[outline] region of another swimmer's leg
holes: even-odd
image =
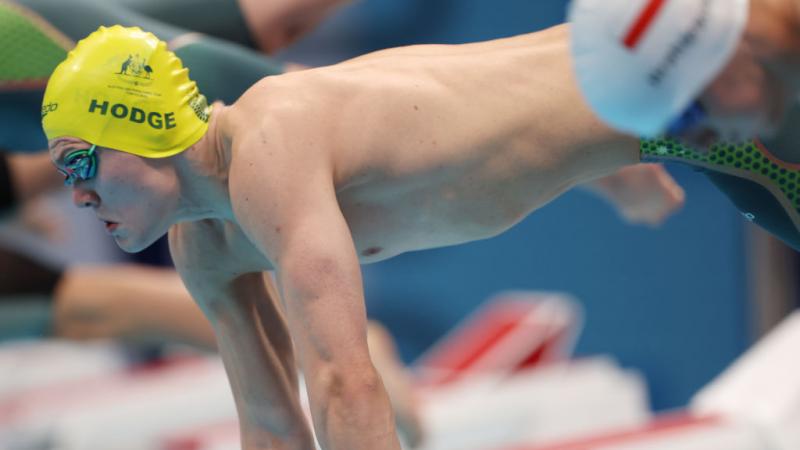
[[[800,249],[800,165],[788,163],[776,157],[761,142],[730,143],[718,142],[706,150],[700,151],[669,139],[661,139],[641,142],[641,153],[644,158],[659,161],[674,161],[688,164],[698,169],[727,196],[747,219],[759,225],[788,244],[796,249]]]
[[[270,59],[255,51],[231,42],[204,35],[171,25],[109,2],[97,0],[71,0],[69,7],[70,14],[64,14],[65,6],[61,0],[38,0],[35,4],[35,11],[68,37],[74,40],[81,39],[93,31],[100,25],[120,24],[124,26],[138,26],[145,30],[152,32],[161,39],[169,43],[172,49],[181,59],[204,94],[212,101],[221,100],[227,103],[233,102],[247,89],[263,77],[284,72],[282,64]],[[215,7],[203,8],[193,6],[190,10],[201,9],[206,13],[213,14],[217,21]],[[171,2],[160,1],[166,4]]]
[[[283,73],[283,64],[260,54],[237,45],[198,34],[186,34],[171,41],[170,45],[177,55],[190,70],[192,78],[196,81],[201,91],[212,101],[221,100],[226,103],[232,103],[243,93],[262,78]]]
[[[215,339],[212,328],[185,289],[180,279],[173,270],[128,265],[99,267],[73,267],[63,270],[54,268],[14,251],[0,248],[0,324],[0,337],[7,338],[56,336],[78,340],[101,339],[117,339],[133,342],[181,342],[203,349],[215,349]]]
[[[94,0],[94,1],[113,4],[122,9],[134,12],[171,25],[223,39],[255,49],[255,45],[239,4],[238,0]]]
[[[175,270],[132,265],[98,267],[72,267],[66,270],[53,295],[53,329],[55,335],[71,339],[85,340],[92,339],[120,339],[125,341],[159,343],[168,342],[180,342],[204,349],[215,349],[215,339],[212,328],[185,288]]]

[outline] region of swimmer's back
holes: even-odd
[[[238,173],[234,169],[262,161],[257,171],[265,193],[296,182],[292,177],[306,179],[321,175],[330,177],[359,253],[374,247],[383,249],[382,257],[418,249],[455,244],[496,235],[573,185],[605,173],[620,164],[639,161],[635,139],[620,145],[619,136],[601,125],[582,102],[570,72],[568,45],[563,28],[535,35],[461,46],[419,46],[383,51],[337,65],[262,80],[230,108],[219,129],[233,142],[231,180]],[[587,132],[574,134],[576,127]],[[553,34],[560,38],[552,44]]]

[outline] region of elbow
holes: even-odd
[[[332,364],[316,372],[312,379],[306,379],[311,397],[312,414],[317,418],[326,418],[331,414],[342,415],[346,421],[360,422],[382,412],[389,413],[388,400],[381,378],[370,361],[355,367],[351,365],[344,367],[338,367]]]
[[[313,381],[316,385],[317,390],[325,397],[333,400],[343,398],[352,400],[371,397],[383,391],[383,386],[380,377],[371,362],[355,365],[339,366],[330,364],[318,372]]]

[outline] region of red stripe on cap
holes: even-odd
[[[638,44],[662,8],[665,3],[665,0],[650,0],[630,29],[628,31],[623,41],[625,46],[630,49],[634,49]]]

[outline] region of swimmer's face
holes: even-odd
[[[123,251],[132,252],[141,251],[166,233],[171,223],[169,218],[176,208],[177,200],[176,188],[177,179],[164,160],[147,159],[97,146],[96,153],[97,167],[93,177],[87,179],[75,178],[71,184],[75,206],[86,208],[91,208],[99,220],[103,221],[107,230]],[[71,154],[87,150],[91,145],[79,139],[62,138],[51,141],[50,146],[51,159],[59,170],[66,171]]]
[[[700,101],[705,111],[705,117],[697,123],[681,132],[677,137],[691,145],[704,147],[708,147],[715,141],[737,142],[759,137],[768,137],[774,134],[782,122],[787,110],[787,100],[792,89],[787,80],[747,49],[741,48],[722,72],[701,95]]]
[[[752,0],[747,28],[736,52],[727,66],[703,93],[700,99],[708,112],[707,119],[693,130],[680,138],[690,141],[717,139],[736,141],[757,137],[770,138],[778,132],[788,112],[795,104],[800,93],[800,17],[794,1],[784,0]]]

